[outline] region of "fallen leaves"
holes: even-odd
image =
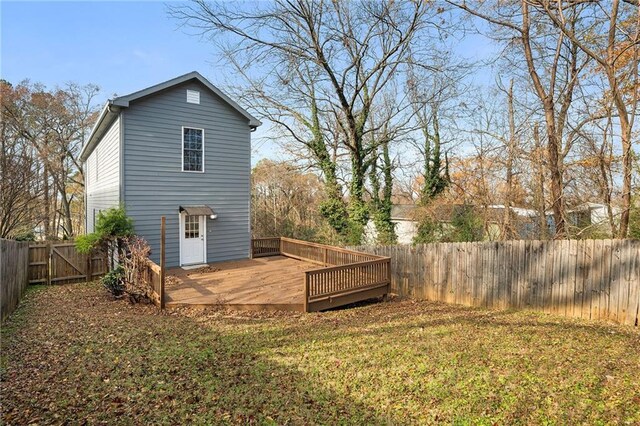
[[[249,311],[240,313],[220,308],[205,310],[179,309],[160,313],[155,307],[109,300],[98,284],[75,284],[66,286],[30,288],[23,303],[2,329],[2,364],[0,386],[3,419],[6,424],[79,422],[111,424],[118,415],[118,421],[135,424],[226,423],[254,424],[322,424],[340,422],[347,424],[485,423],[489,424],[546,423],[640,423],[640,331],[629,328],[561,319],[540,314],[492,311],[427,302],[403,301],[369,305],[317,314]]]

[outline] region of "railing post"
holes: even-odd
[[[324,247],[323,250],[323,262],[324,266],[327,266],[327,247]]]
[[[309,312],[309,308],[310,278],[309,272],[305,272],[304,291],[303,311],[305,312]]]
[[[283,245],[284,247],[284,245],[282,237],[279,237],[279,255],[283,255],[284,251]]]
[[[166,269],[165,260],[165,250],[166,224],[166,220],[165,216],[161,216],[161,230],[160,253],[160,267],[161,271],[160,282],[160,292],[159,296],[160,302],[160,309],[165,309],[165,299],[164,295],[165,291],[165,267]]]
[[[388,280],[387,287],[387,297],[391,290],[391,280],[392,276],[391,271],[391,258],[389,257],[386,262],[387,272],[387,282]]]

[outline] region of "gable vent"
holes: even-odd
[[[200,104],[200,93],[199,91],[191,90],[187,90],[187,103]]]

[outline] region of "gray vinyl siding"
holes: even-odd
[[[86,220],[87,232],[94,232],[94,218],[98,212],[113,207],[117,207],[120,202],[120,120],[116,120],[108,130],[98,144],[85,163],[86,189]]]
[[[147,240],[152,250],[151,259],[159,262],[160,228],[160,216],[166,216],[166,266],[178,266],[180,261],[179,224],[179,205],[210,205],[219,216],[216,220],[207,219],[207,262],[247,258],[250,250],[250,130],[248,120],[198,82],[190,82],[133,102],[127,109],[124,124],[124,199],[128,215],[133,218],[136,233]],[[204,129],[204,173],[182,171],[182,126]],[[200,91],[200,104],[186,103],[186,89]]]

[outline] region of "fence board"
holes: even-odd
[[[15,310],[29,282],[29,243],[16,241],[12,240],[0,239],[0,316],[3,321]]]
[[[392,269],[391,290],[401,296],[426,299],[475,306],[528,309],[577,318],[606,320],[637,326],[640,307],[640,240],[567,240],[563,241],[518,241],[475,243],[446,243],[421,245],[412,248],[407,246],[374,247],[360,246],[356,250],[390,257]]]

